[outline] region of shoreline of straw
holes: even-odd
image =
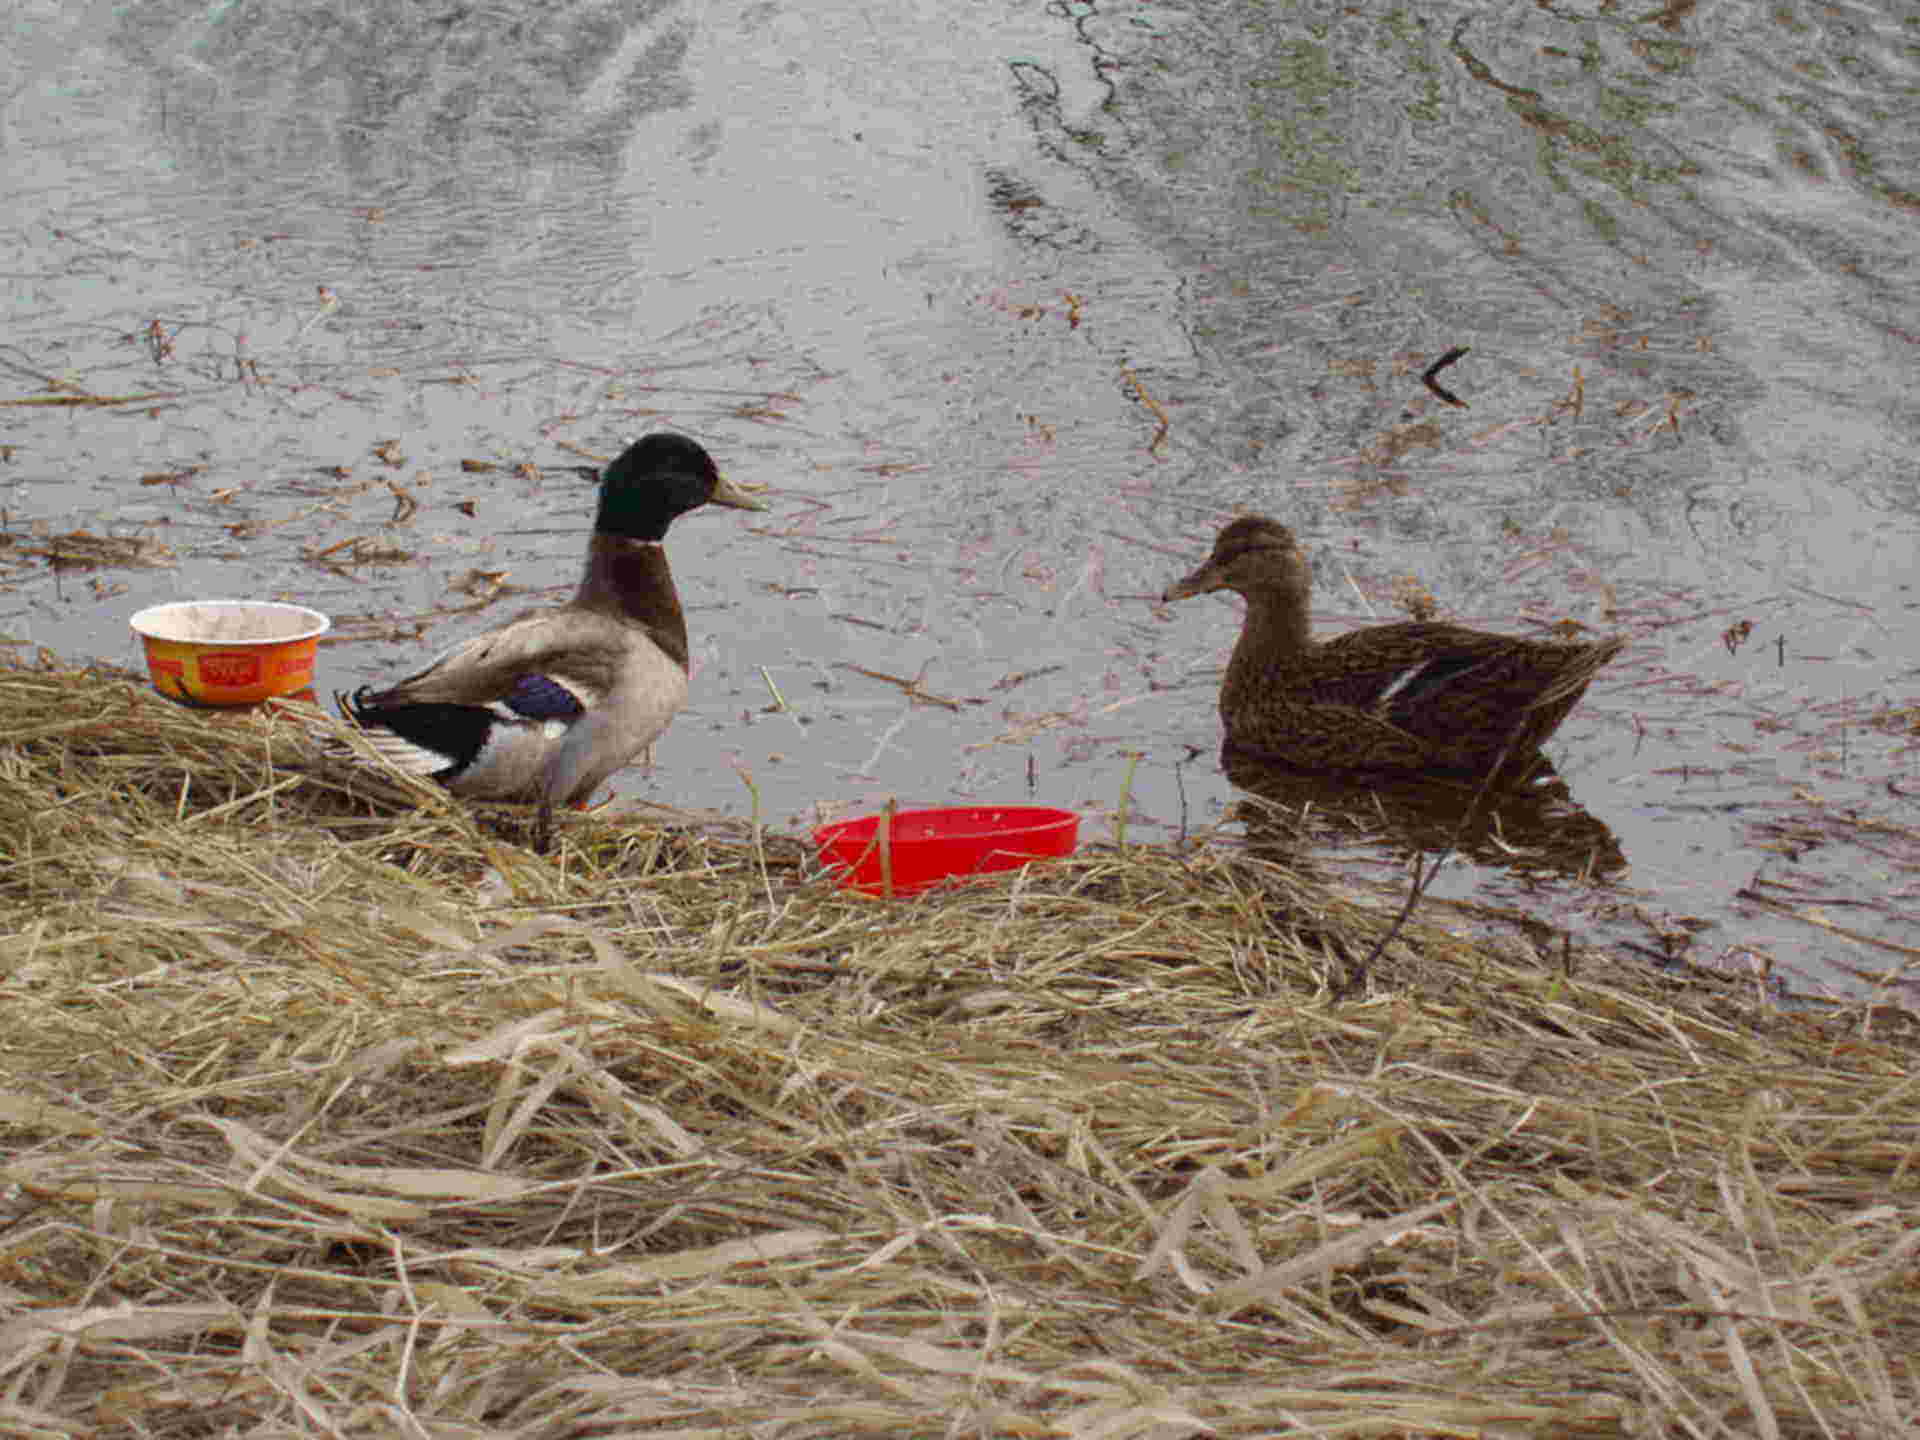
[[[1920,1026],[1883,1006],[1769,1012],[1705,981],[1563,963],[1520,936],[1465,937],[1413,916],[1382,952],[1364,995],[1333,1000],[1333,983],[1393,922],[1378,906],[1228,847],[1100,849],[991,882],[892,904],[832,888],[795,840],[590,816],[565,825],[554,857],[530,855],[496,814],[322,767],[297,725],[184,711],[107,670],[0,665],[0,981],[5,988],[6,1353],[17,1421],[64,1433],[193,1434],[255,1426],[460,1433],[1227,1435],[1282,1433],[1700,1435],[1896,1433],[1920,1414]]]

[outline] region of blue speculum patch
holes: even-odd
[[[576,719],[584,708],[578,696],[561,683],[547,676],[534,674],[521,677],[504,699],[504,703],[515,713],[529,720],[539,721]]]

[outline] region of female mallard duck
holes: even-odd
[[[705,448],[688,438],[661,433],[631,444],[602,474],[597,515],[583,578],[574,599],[561,606],[528,612],[453,647],[423,670],[384,690],[357,689],[345,707],[381,754],[403,771],[436,779],[456,794],[478,798],[539,802],[538,844],[544,849],[553,808],[584,798],[661,734],[687,700],[689,648],[685,621],[662,544],[673,519],[708,503],[754,511],[764,507],[721,477]]]
[[[1620,636],[1585,645],[1502,636],[1437,622],[1404,622],[1356,630],[1319,643],[1309,636],[1310,567],[1288,528],[1266,517],[1246,516],[1224,526],[1206,563],[1165,591],[1166,602],[1227,588],[1247,600],[1246,622],[1230,660],[1219,700],[1227,751],[1267,758],[1305,769],[1386,772],[1450,771],[1517,779],[1532,767],[1537,750],[1579,701],[1593,675],[1624,646]]]

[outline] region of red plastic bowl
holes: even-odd
[[[1079,817],[1075,812],[1036,806],[937,807],[895,812],[890,840],[893,893],[897,896],[925,890],[943,882],[1015,868],[1031,860],[1071,855],[1076,848]],[[819,827],[813,835],[824,863],[838,871],[841,885],[877,894],[885,891],[878,830],[885,816],[869,816]]]

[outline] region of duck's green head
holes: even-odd
[[[600,533],[653,542],[663,541],[673,519],[706,503],[756,511],[765,507],[720,475],[710,455],[700,444],[684,436],[657,432],[632,444],[602,472],[600,500],[595,529]]]

